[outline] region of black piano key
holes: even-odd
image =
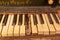
[[[55,18],[56,23],[60,24],[59,23],[59,22],[57,18],[55,13],[52,13],[54,20]]]
[[[50,24],[53,24],[52,18],[51,18],[50,14],[47,13],[48,19]]]
[[[24,24],[27,25],[28,25],[29,17],[28,19],[28,14],[25,14],[25,20]]]
[[[17,14],[14,14],[13,22],[12,25],[16,25],[17,19]]]
[[[43,19],[42,14],[39,14],[40,22],[42,24],[44,24],[44,20]]]
[[[8,16],[10,15],[6,14],[3,20],[3,25],[6,25],[8,18]]]
[[[22,23],[23,17],[22,19],[23,15],[24,14],[19,14],[19,20],[18,25],[22,25]]]
[[[28,14],[25,14],[25,23],[24,21],[25,29],[26,34],[25,32],[26,35],[30,35],[31,34],[31,30],[29,24],[29,18]]]
[[[37,21],[36,15],[34,13],[33,16],[34,25],[37,25],[38,22]]]
[[[1,22],[3,15],[4,14],[0,14],[0,22]]]

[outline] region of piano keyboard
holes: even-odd
[[[0,14],[0,37],[3,36],[1,37],[14,36],[20,36],[33,35],[53,35],[60,34],[60,19],[58,15],[59,14],[53,13],[43,13],[39,14]]]

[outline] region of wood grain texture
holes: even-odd
[[[45,36],[38,37],[40,36],[36,37],[37,36],[33,37],[10,37],[0,38],[2,40],[60,40],[60,36],[48,36],[46,37],[47,36],[43,37]]]

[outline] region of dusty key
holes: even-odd
[[[54,23],[55,24],[53,24],[56,30],[56,34],[60,34],[60,25],[57,23],[56,22],[54,19],[53,15],[51,14],[50,14],[52,19]]]
[[[37,34],[37,28],[35,24],[34,26],[33,15],[31,13],[31,24],[32,32],[33,36],[35,34]]]
[[[19,36],[19,26],[18,24],[19,20],[18,22],[19,18],[19,15],[17,15],[17,20],[16,24],[14,28],[14,36]]]
[[[50,35],[55,35],[56,32],[55,32],[55,29],[54,27],[53,24],[51,24],[49,23],[49,19],[50,17],[49,16],[50,14],[47,15],[47,14],[45,14],[45,18],[46,18],[47,24],[48,24],[49,30],[50,31]],[[50,21],[51,23],[52,21]],[[51,19],[50,19],[51,20]]]
[[[6,25],[4,27],[3,25],[2,36],[5,37],[7,36],[8,26],[10,19],[11,15],[9,15],[7,21]]]
[[[4,14],[1,20],[0,27],[0,37],[1,35],[3,26],[2,25],[3,20],[5,16]]]
[[[25,15],[23,13],[22,21],[22,25],[20,25],[20,36],[25,36],[25,24],[24,26]]]
[[[12,26],[12,22],[13,22],[14,15],[11,15],[10,26],[9,24],[8,32],[8,36],[13,36],[13,30],[14,26]]]
[[[44,14],[44,12],[42,15],[44,22],[43,26],[44,34],[45,35],[49,35],[49,30],[45,19]]]
[[[37,20],[38,22],[37,27],[38,31],[38,35],[43,34],[43,27],[40,20],[39,15],[40,14],[36,14]]]

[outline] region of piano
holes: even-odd
[[[60,40],[60,0],[33,0],[35,1],[31,0],[20,0],[22,1],[18,0],[8,0],[10,1],[6,0],[5,2],[5,0],[1,0],[0,3],[0,40]]]

